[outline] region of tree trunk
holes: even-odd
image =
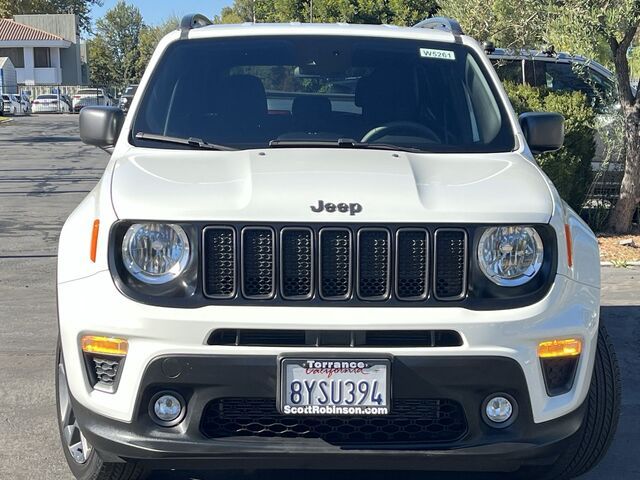
[[[631,230],[633,217],[640,203],[640,105],[637,104],[632,106],[623,106],[625,137],[625,168],[620,191],[620,196],[609,220],[609,227],[617,233],[627,233]]]

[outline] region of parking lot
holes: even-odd
[[[0,479],[17,479],[60,480],[71,479],[60,450],[55,419],[54,378],[54,354],[56,339],[55,277],[57,238],[64,219],[93,187],[108,161],[108,155],[101,150],[81,144],[78,134],[78,117],[71,115],[34,115],[27,117],[16,117],[9,123],[0,125],[0,278],[0,435],[4,443],[0,453]],[[603,268],[603,320],[608,327],[618,351],[623,381],[622,416],[617,436],[606,458],[595,471],[582,478],[586,480],[629,479],[640,478],[640,458],[637,454],[640,434],[640,269]],[[222,478],[199,473],[182,474],[168,472],[155,475],[153,479],[174,480]],[[428,478],[508,478],[492,476],[436,475]],[[394,473],[366,474],[367,479],[398,478]],[[336,472],[331,478],[353,480],[356,475]],[[305,473],[306,478],[327,478],[328,473]],[[300,476],[299,471],[277,477]],[[425,478],[417,475],[403,475],[403,478]],[[251,474],[252,479],[266,477],[259,474]],[[248,470],[260,465],[247,465]],[[224,477],[239,478],[239,474]]]

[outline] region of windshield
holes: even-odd
[[[124,92],[123,95],[132,96],[134,95],[137,89],[137,85],[133,86],[127,86]]]
[[[58,98],[57,95],[49,94],[47,95],[41,95],[36,98],[38,99],[56,99]]]
[[[291,142],[301,146],[350,139],[375,147],[375,143],[432,152],[488,152],[509,151],[514,148],[514,137],[507,114],[481,64],[470,49],[462,45],[413,40],[342,36],[285,36],[281,37],[249,37],[179,41],[169,46],[151,78],[133,124],[131,140],[135,145],[164,148],[169,145],[134,137],[142,133],[180,138],[196,138],[207,142],[241,149],[266,147]],[[189,148],[175,144],[172,148]]]

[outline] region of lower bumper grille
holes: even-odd
[[[202,433],[209,438],[251,437],[318,438],[336,446],[388,446],[414,444],[446,443],[456,441],[467,432],[467,423],[462,407],[455,401],[444,399],[398,399],[394,401],[390,415],[361,417],[287,416],[281,414],[277,411],[274,400],[270,398],[223,398],[212,401],[205,409],[202,421]]]

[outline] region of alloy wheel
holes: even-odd
[[[71,405],[65,370],[61,359],[58,368],[58,411],[60,418],[63,444],[63,448],[67,448],[74,461],[79,464],[84,464],[88,459],[93,449],[84,436],[79,427]]]

